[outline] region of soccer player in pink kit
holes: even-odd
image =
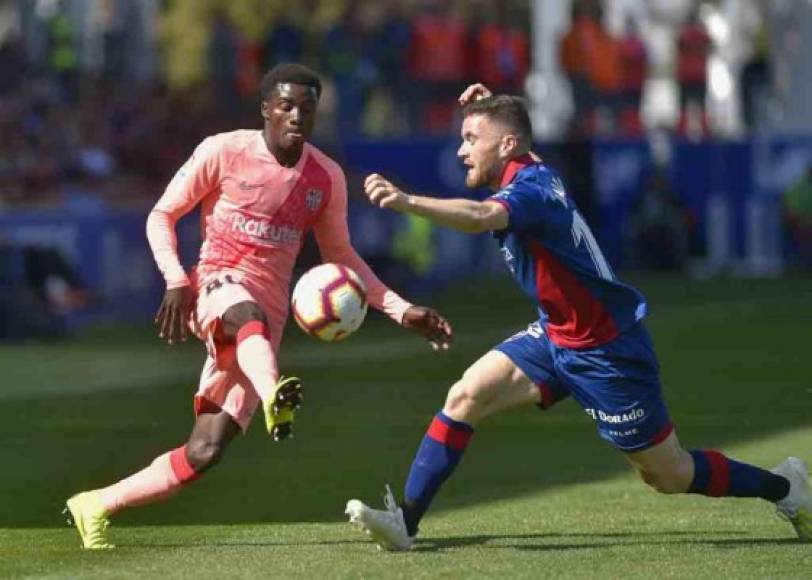
[[[261,402],[268,432],[276,440],[290,436],[295,411],[301,401],[301,384],[296,377],[280,378],[276,357],[288,311],[288,292],[292,270],[307,230],[313,230],[324,261],[343,264],[357,271],[367,286],[369,303],[404,327],[422,334],[436,350],[449,347],[452,332],[449,323],[433,309],[412,305],[382,284],[351,246],[346,219],[347,197],[345,176],[337,164],[307,141],[313,129],[321,87],[317,74],[302,65],[285,64],[268,71],[261,85],[262,130],[239,130],[206,138],[172,180],[147,219],[147,237],[168,287],[155,319],[162,337],[171,343],[187,340],[188,328],[206,344],[208,353],[194,401],[196,419],[188,443],[156,458],[148,467],[110,486],[77,494],[67,501],[66,513],[79,532],[85,549],[113,548],[105,536],[109,516],[124,508],[169,498],[217,462],[234,436],[249,425],[254,411]],[[197,205],[201,205],[201,227],[205,235],[197,266],[187,275],[178,259],[174,224]]]

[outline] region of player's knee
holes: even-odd
[[[267,318],[264,312],[256,302],[246,301],[234,305],[229,308],[223,316],[224,321],[228,324],[238,328],[247,323],[253,321],[259,321],[267,324]]]
[[[470,415],[481,412],[487,405],[487,398],[482,390],[475,381],[471,380],[470,374],[466,373],[449,391],[446,401],[445,409],[452,412],[456,416],[466,418]]]
[[[220,460],[223,454],[225,447],[221,444],[216,442],[204,440],[195,440],[188,443],[186,449],[186,453],[187,459],[195,472],[200,473],[216,465]]]
[[[268,326],[267,316],[257,303],[248,301],[232,305],[224,314],[222,318],[223,326],[222,325],[223,338],[230,340],[236,340],[238,334],[241,328],[249,322],[258,321]]]

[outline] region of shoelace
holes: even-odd
[[[384,503],[387,510],[394,514],[398,511],[398,506],[394,498],[394,496],[389,485],[386,483],[386,493],[384,496]]]
[[[105,536],[105,532],[110,524],[110,521],[105,517],[101,516],[93,517],[94,523],[99,524],[94,531],[90,536],[92,543],[100,542],[101,543],[107,543]]]

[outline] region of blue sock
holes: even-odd
[[[694,460],[695,471],[693,480],[687,493],[695,493],[713,497],[756,497],[776,502],[784,498],[789,492],[789,481],[785,478],[758,467],[738,462],[728,458],[719,452],[711,450],[695,450],[690,452]]]
[[[404,502],[402,506],[408,531],[413,536],[417,531],[418,524],[440,487],[452,473],[458,464],[473,434],[473,428],[466,423],[455,421],[440,411],[432,421],[413,461],[405,487]]]

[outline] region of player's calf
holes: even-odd
[[[645,481],[663,493],[688,493],[699,494],[711,497],[754,497],[776,502],[786,496],[789,489],[789,482],[785,478],[756,466],[736,461],[715,450],[697,450],[687,451],[682,448],[673,430],[663,441],[645,450],[627,453],[626,457],[641,474]]]
[[[675,494],[684,493],[689,489],[693,476],[693,469],[691,456],[687,453],[683,453],[671,462],[650,466],[643,467],[637,466],[637,471],[644,482],[658,492],[665,494]]]

